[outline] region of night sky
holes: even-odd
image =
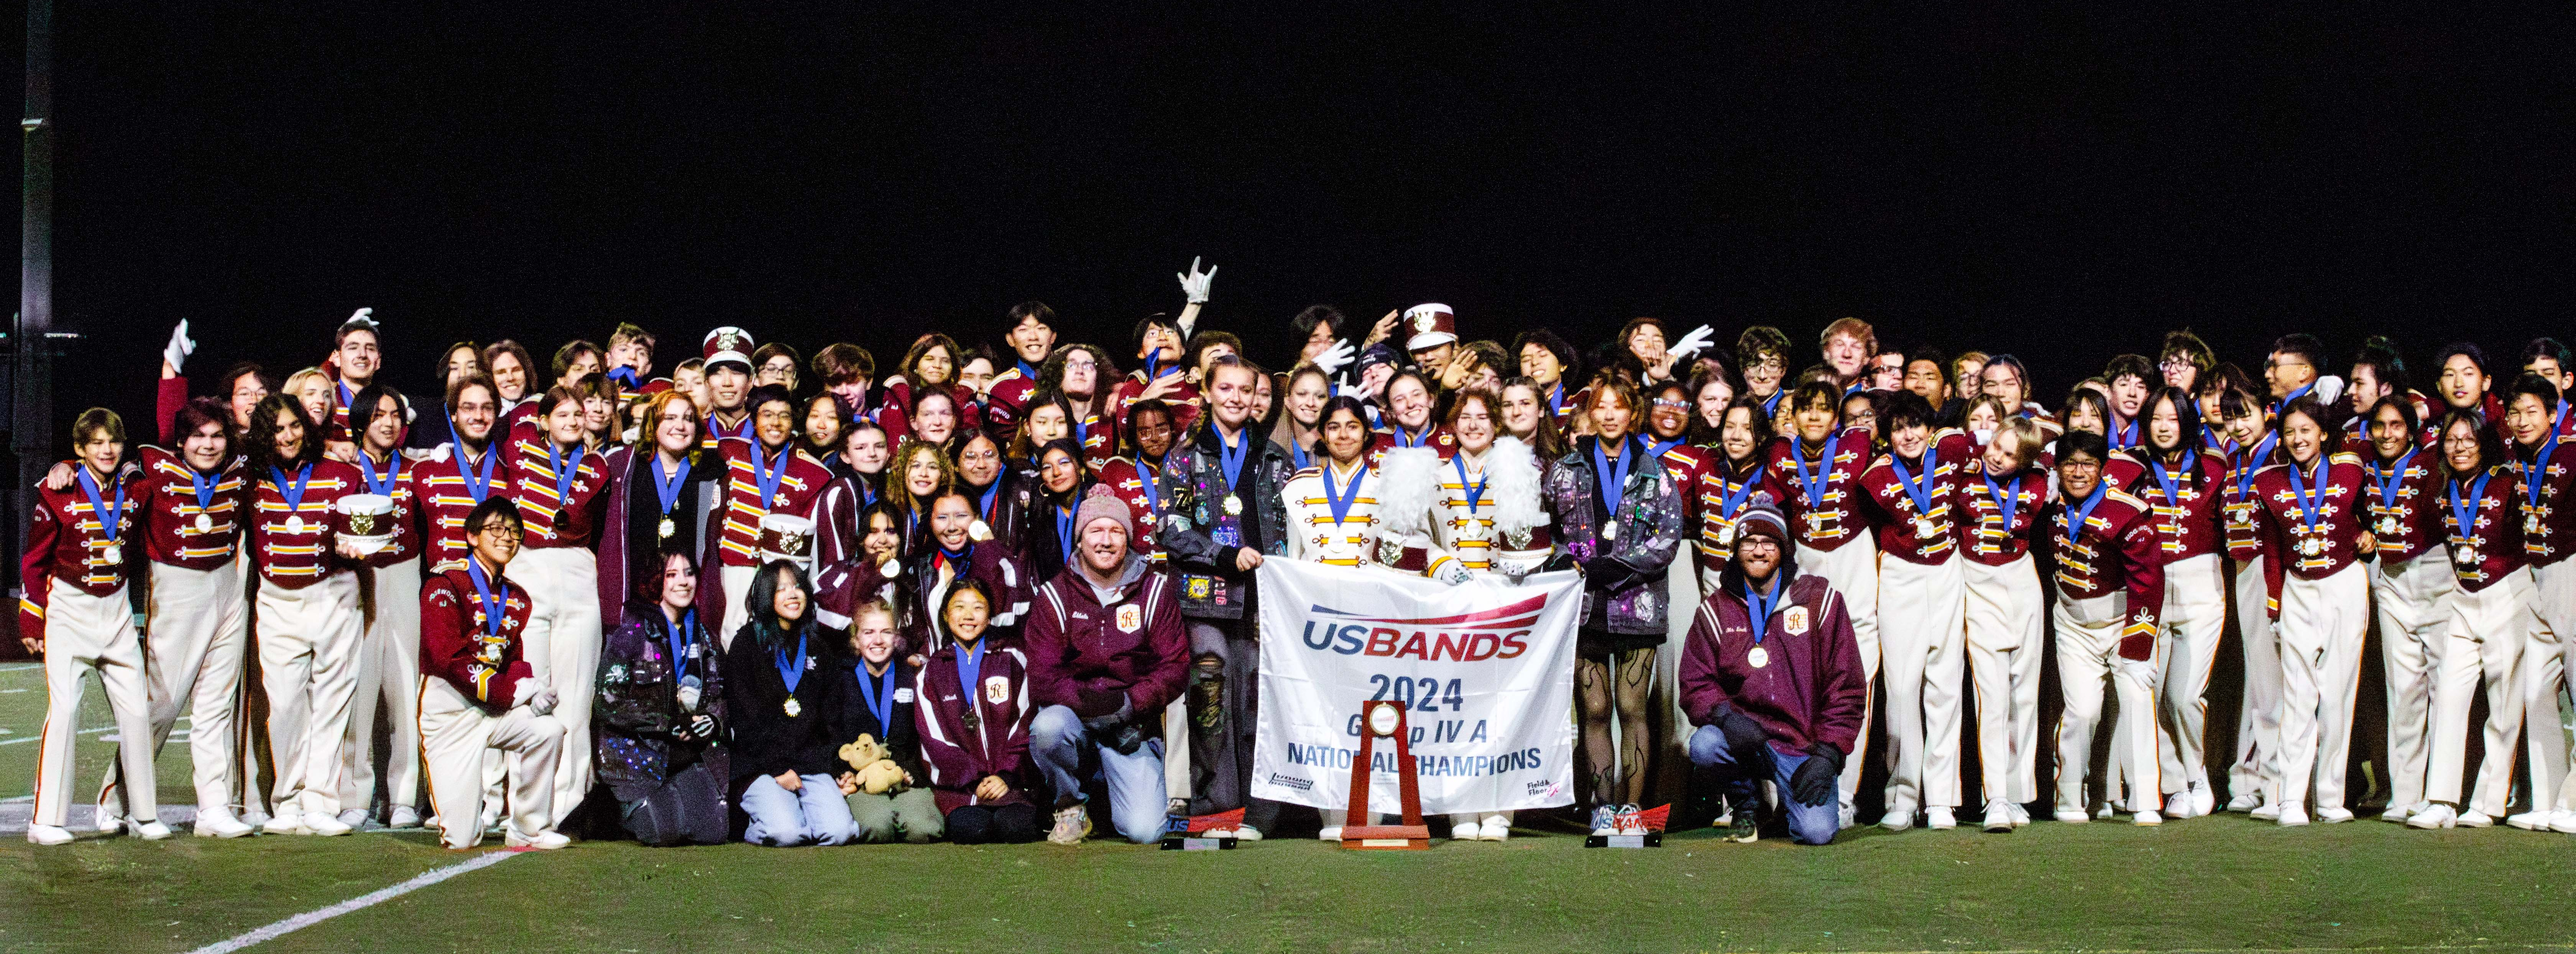
[[[1726,343],[1746,324],[1778,324],[1804,346],[1833,317],[1861,315],[1890,338],[2022,353],[2051,397],[2119,351],[2151,351],[2164,329],[2190,324],[2251,370],[2273,334],[2308,329],[2343,356],[2368,333],[2394,333],[2416,363],[2456,336],[2511,354],[2531,334],[2569,335],[2570,114],[2565,22],[2206,9],[2166,13],[1930,5],[1911,15],[1731,3],[1690,11],[1598,8],[1573,21],[1303,4],[1288,12],[1055,13],[732,5],[111,4],[61,0],[57,15],[57,321],[93,335],[57,401],[65,415],[96,402],[143,414],[167,325],[195,318],[199,385],[240,357],[288,370],[315,362],[352,307],[378,309],[397,385],[426,384],[434,352],[452,339],[515,336],[539,352],[631,319],[662,333],[665,370],[718,323],[813,347],[854,339],[890,365],[914,332],[933,326],[989,339],[1007,305],[1036,297],[1060,309],[1073,336],[1122,345],[1137,316],[1182,305],[1173,274],[1197,255],[1221,267],[1206,326],[1245,334],[1259,360],[1285,356],[1284,320],[1308,303],[1333,302],[1361,321],[1422,300],[1454,305],[1471,339],[1547,324],[1588,346],[1634,314],[1716,325]],[[13,70],[24,13],[6,12]]]

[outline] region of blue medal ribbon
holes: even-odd
[[[214,498],[217,482],[208,475],[201,474],[192,467],[188,470],[200,514],[207,514],[214,504]]]
[[[1822,459],[1814,474],[1809,472],[1803,448],[1803,441],[1795,437],[1790,439],[1793,463],[1809,509],[1823,508],[1829,474],[1835,462],[1840,434],[1836,433],[1828,438],[1823,449]]]
[[[977,504],[977,513],[990,524],[995,518],[995,502],[1002,487],[1002,477],[998,475],[980,495]],[[859,481],[864,492],[865,481]]]
[[[2255,474],[2263,465],[2263,460],[2271,451],[2277,442],[2278,432],[2270,432],[2244,457],[2238,476],[2238,487],[2240,500],[2250,498],[2252,494]]]
[[[2106,496],[2107,484],[2097,484],[2096,488],[2086,499],[2080,507],[2070,511],[2067,515],[2067,539],[2070,545],[2077,541],[2090,514]]]
[[[2492,470],[2481,473],[2475,482],[2470,496],[2464,501],[2460,493],[2460,482],[2455,478],[2448,482],[2448,494],[2458,537],[2467,538],[2474,535],[2474,513],[2492,475]]]
[[[478,604],[485,617],[484,627],[487,637],[498,639],[507,613],[507,600],[509,592],[506,582],[500,582],[496,596],[493,583],[481,567],[479,558],[469,556],[466,562],[470,580],[476,588]]]
[[[970,715],[978,707],[980,670],[987,646],[979,636],[970,646],[961,641],[956,645],[954,655],[955,667],[966,706]]]
[[[765,513],[771,505],[783,478],[791,449],[783,444],[775,457],[765,462],[762,456],[762,447],[758,441],[753,441],[750,448],[752,465],[755,473],[755,482],[759,495],[757,507]]]
[[[2152,473],[2164,492],[2167,503],[2178,511],[2184,506],[2179,494],[2180,485],[2175,476],[2166,469],[2160,460],[2151,458],[2149,462]]]
[[[108,544],[112,546],[117,543],[119,525],[126,510],[126,485],[122,479],[115,480],[113,511],[102,502],[100,491],[86,465],[77,469],[78,480],[88,500],[93,516],[100,521],[103,534]]]
[[[370,457],[362,451],[357,456],[364,475],[364,481],[369,493],[391,497],[399,480],[402,458],[398,451],[390,453],[387,469],[380,479]]]
[[[579,468],[586,452],[586,446],[575,444],[568,467],[559,450],[549,438],[547,445],[550,467],[556,475],[556,500],[559,507],[568,508],[572,506],[570,495],[579,475]]]
[[[1776,591],[1778,583],[1774,579],[1775,594],[1766,597],[1750,580],[1746,581],[1745,598],[1750,616],[1754,643],[1757,647],[1767,633],[1768,622],[1779,595]]]
[[[2559,425],[2554,420],[2532,461],[2525,471],[2526,511],[2536,509],[2540,504],[2542,493],[2547,477],[2547,468],[2559,441]],[[2562,419],[2565,412],[2563,408],[2560,413]]]
[[[1890,454],[1889,459],[1900,487],[1915,504],[1917,517],[1931,518],[1933,505],[1930,480],[1937,472],[1937,448],[1927,446],[1923,458],[1922,478],[1916,478],[1903,463],[1901,456]]]
[[[889,658],[884,674],[876,678],[878,683],[872,692],[864,660],[854,661],[856,680],[865,705],[876,720],[881,737],[890,737],[894,705],[896,666]]]
[[[1452,458],[1453,468],[1467,496],[1467,502],[1471,514],[1477,513],[1483,496],[1490,482],[1490,475],[1481,475],[1479,479],[1471,483],[1467,477],[1463,462],[1465,455],[1461,454]]]
[[[1638,452],[1626,438],[1618,442],[1623,450],[1614,468],[1601,451],[1602,442],[1596,439],[1591,451],[1596,485],[1606,511],[1614,521],[1624,500],[1624,485]]]
[[[2137,433],[2138,429],[2136,420],[2132,419],[2114,429],[2111,442],[2113,449],[2123,449],[2138,444]]]
[[[793,696],[805,672],[805,661],[809,631],[800,626],[798,643],[793,657],[787,656],[783,642],[774,656],[773,662],[789,695]]]
[[[1719,516],[1727,525],[1732,526],[1736,516],[1758,482],[1760,469],[1757,463],[1753,468],[1744,473],[1741,485],[1735,489],[1727,492],[1721,498]]]
[[[665,471],[659,453],[653,455],[652,464],[657,496],[663,516],[668,516],[675,510],[681,486],[686,482],[693,466],[687,457],[683,457],[676,472]]]
[[[2397,496],[2412,459],[2420,448],[2411,448],[2391,466],[2386,474],[2379,473],[2377,464],[2372,465],[2373,476],[2378,486],[2380,502],[2383,511],[2391,511],[2395,509]]]
[[[698,639],[698,623],[695,611],[691,609],[683,613],[680,624],[671,627],[667,637],[667,642],[671,656],[675,683],[686,676],[691,647]]]
[[[1776,417],[1776,410],[1778,405],[1787,392],[1783,390],[1775,390],[1774,394],[1762,400],[1766,419]]]
[[[619,384],[623,388],[632,390],[641,387],[640,375],[633,368],[621,365],[610,369],[606,375],[608,379]]]
[[[1026,359],[1015,359],[1016,370],[1021,374],[1022,378],[1034,384],[1038,379],[1038,372]]]
[[[2311,392],[2315,386],[2315,381],[2296,389],[2271,406],[2276,415],[2280,409],[2285,407],[2290,403]]]
[[[1649,442],[1648,449],[1650,456],[1659,461],[1673,448],[1681,444],[1683,439],[1677,438],[1672,440],[1659,442]]]
[[[1135,466],[1138,473],[1141,493],[1147,503],[1149,517],[1157,517],[1161,514],[1158,483],[1159,467],[1150,467],[1140,456]]]
[[[275,487],[283,499],[291,515],[300,515],[300,502],[305,494],[313,465],[308,463],[301,467],[295,480],[290,485],[284,472],[275,466],[271,468]]]
[[[1060,504],[1055,507],[1056,511],[1054,518],[1057,535],[1057,540],[1063,565],[1069,567],[1076,565],[1074,554],[1076,543],[1073,534],[1074,528],[1075,510],[1071,506]]]
[[[2317,532],[2321,509],[2324,503],[2323,492],[2326,479],[2324,455],[2320,454],[2317,463],[2318,480],[2314,492],[2309,490],[2301,469],[2293,462],[2289,472],[2295,498],[2301,507],[2304,527],[2309,532]]]
[[[476,504],[480,504],[488,496],[495,466],[500,453],[498,448],[487,447],[480,466],[480,473],[465,461],[465,446],[459,438],[454,445],[455,463],[461,480],[464,484],[468,494]]]
[[[1310,465],[1310,455],[1303,445],[1292,442],[1290,448],[1296,469],[1301,471]]]
[[[1992,474],[1981,474],[1982,477],[1997,508],[2000,512],[2003,533],[2007,536],[2011,535],[2018,504],[2018,479],[2015,487],[2008,491],[1994,480]]]
[[[1349,512],[1357,497],[1357,491],[1366,473],[1365,464],[1354,468],[1354,472],[1346,488],[1337,493],[1333,485],[1332,465],[1327,461],[1320,474],[1329,510],[1337,527],[1345,523]]]
[[[1409,448],[1420,447],[1429,441],[1430,437],[1434,431],[1433,427],[1426,425],[1418,437],[1409,433],[1400,423],[1393,429],[1401,447]]]
[[[1220,445],[1220,464],[1229,494],[1241,493],[1240,473],[1251,447],[1248,433],[1238,433],[1230,440],[1220,425],[1216,430]]]

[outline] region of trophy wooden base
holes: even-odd
[[[1423,824],[1406,825],[1345,826],[1342,831],[1342,848],[1361,850],[1429,850],[1429,828]]]

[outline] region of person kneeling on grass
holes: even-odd
[[[565,735],[561,722],[552,716],[557,700],[524,659],[524,634],[532,605],[526,593],[503,576],[525,532],[516,505],[496,494],[476,505],[463,523],[471,549],[463,566],[427,579],[421,592],[423,694],[419,722],[432,799],[445,848],[460,850],[475,847],[483,837],[484,781],[488,750],[497,749],[517,756],[507,761],[508,847],[558,849],[570,840],[553,829],[551,784]]]
[[[916,709],[918,668],[907,664],[897,653],[900,638],[893,608],[883,599],[868,599],[851,611],[850,654],[833,667],[835,690],[834,737],[843,741],[844,766],[854,769],[840,774],[840,788],[855,824],[857,841],[926,843],[943,836],[945,824],[932,791],[919,782],[928,775],[922,765]],[[849,754],[872,745],[878,757],[865,766],[852,766]],[[870,767],[891,762],[894,775]]]
[[[1037,812],[1022,781],[1029,748],[1032,707],[1027,690],[1026,659],[1018,648],[992,646],[987,637],[992,600],[988,586],[978,578],[962,577],[950,585],[940,602],[937,626],[945,641],[915,677],[916,713],[923,759],[938,807],[944,813],[949,838],[958,844],[1023,843],[1038,838]]]
[[[674,549],[662,554],[660,575],[640,581],[624,612],[626,621],[607,635],[597,678],[596,737],[599,777],[620,801],[624,828],[645,845],[716,844],[726,841],[728,822],[723,788],[729,773],[725,734],[724,675],[714,634],[701,627],[694,605],[698,587],[697,564],[686,551]]]
[[[834,778],[840,763],[831,723],[832,686],[823,662],[843,636],[816,621],[810,605],[811,584],[800,564],[778,559],[761,568],[748,589],[748,617],[722,659],[727,716],[735,725],[730,760],[732,789],[748,820],[743,840],[766,846],[841,845],[854,838],[854,824]]]
[[[1757,493],[1735,525],[1733,560],[1721,574],[1719,588],[1702,602],[1687,637],[1678,675],[1682,708],[1697,728],[1687,742],[1692,762],[1714,770],[1733,807],[1732,839],[1748,843],[1758,837],[1763,803],[1757,783],[1767,780],[1776,784],[1794,841],[1815,846],[1831,842],[1840,824],[1836,780],[1861,728],[1867,687],[1844,598],[1820,576],[1798,576],[1783,514],[1765,493]]]
[[[1077,845],[1092,830],[1083,784],[1093,776],[1105,776],[1113,823],[1120,835],[1140,845],[1159,839],[1168,807],[1158,719],[1183,689],[1189,660],[1176,589],[1169,575],[1150,571],[1146,557],[1130,549],[1133,527],[1130,507],[1114,496],[1098,495],[1085,499],[1076,514],[1077,558],[1057,576],[1038,587],[1025,633],[1031,695],[1040,706],[1031,732],[1034,757],[1055,792],[1055,819],[1048,841]]]

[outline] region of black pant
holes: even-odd
[[[948,839],[957,844],[1022,843],[1034,841],[1040,836],[1037,810],[1035,805],[1023,803],[996,807],[979,805],[961,806],[949,812],[945,819]]]
[[[672,775],[662,787],[644,799],[624,804],[623,827],[645,845],[722,844],[727,838],[727,815],[722,791],[701,762]]]

